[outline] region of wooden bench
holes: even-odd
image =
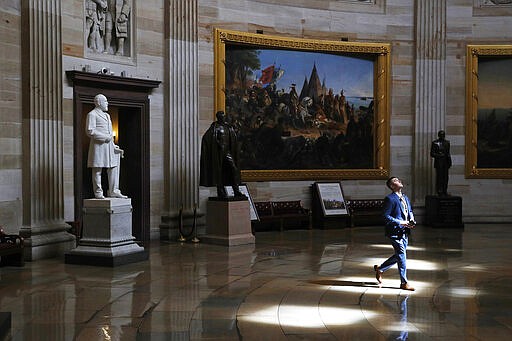
[[[356,200],[347,200],[347,207],[350,215],[351,227],[358,226],[364,226],[383,225],[382,213],[384,201],[383,199],[358,199]]]
[[[302,228],[307,222],[307,227],[311,230],[311,217],[310,210],[302,207],[300,199],[295,201],[274,201],[256,202],[254,203],[259,217],[259,223],[265,224],[266,223],[279,223],[280,232],[284,230],[285,222],[291,222],[299,224]]]
[[[6,234],[0,226],[0,266],[7,265],[24,266],[24,242],[23,238],[18,235]]]

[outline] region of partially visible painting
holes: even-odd
[[[388,112],[389,58],[390,48],[388,44],[355,43],[286,38],[229,31],[216,30],[216,110],[224,110],[239,135],[240,147],[240,166],[244,180],[291,180],[314,179],[370,178],[387,177],[389,149]]]
[[[466,126],[467,131],[466,138],[466,176],[478,178],[512,178],[512,45],[469,45],[467,55],[467,103]]]

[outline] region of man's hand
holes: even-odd
[[[412,220],[408,221],[403,220],[403,221],[400,222],[400,226],[409,228],[411,229],[415,227],[416,225],[417,224],[413,221]]]

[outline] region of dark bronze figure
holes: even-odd
[[[217,197],[224,198],[228,197],[224,186],[232,186],[234,195],[240,197],[245,196],[239,191],[240,177],[240,171],[238,167],[238,145],[236,132],[231,125],[226,122],[225,112],[219,110],[216,114],[216,119],[202,137],[200,167],[200,185],[208,187],[213,186],[217,186]]]
[[[452,161],[450,153],[450,142],[445,139],[445,133],[442,129],[438,133],[438,139],[434,140],[431,145],[431,149],[430,154],[433,159],[434,157],[434,167],[436,171],[436,190],[438,195],[443,196],[448,195],[447,191],[449,174],[449,169],[452,165]]]

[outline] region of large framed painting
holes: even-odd
[[[385,179],[389,173],[389,123],[390,45],[386,43],[363,43],[292,38],[215,29],[215,109],[225,111],[228,119],[238,133],[240,153],[239,162],[243,181],[349,179]]]
[[[468,45],[467,52],[466,91],[466,178],[512,178],[512,45]]]

